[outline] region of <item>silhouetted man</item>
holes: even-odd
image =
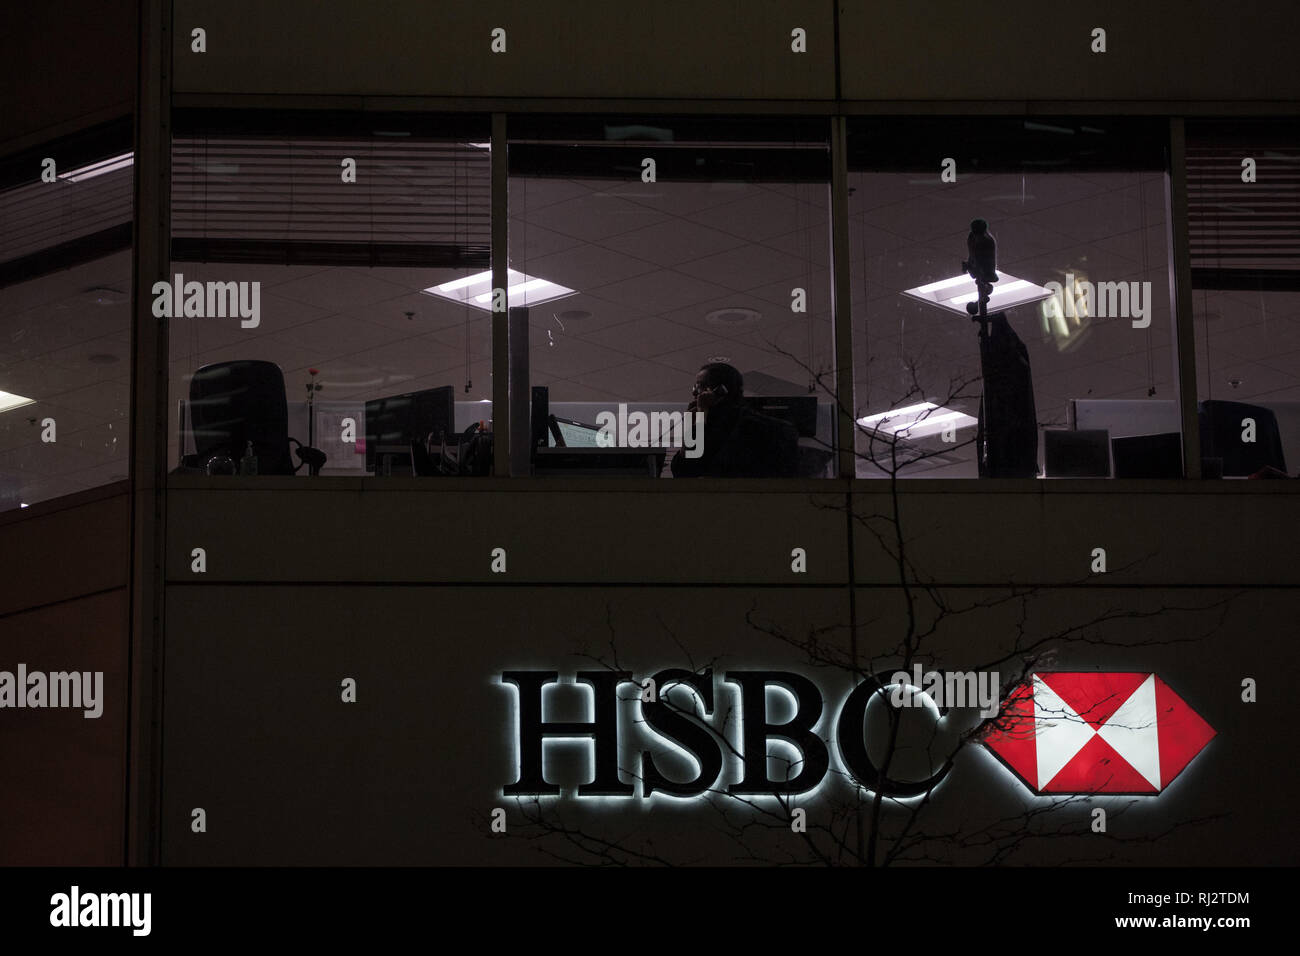
[[[702,454],[697,458],[687,458],[682,450],[673,457],[671,468],[674,477],[794,477],[797,464],[797,432],[792,424],[753,412],[743,400],[743,378],[737,369],[725,363],[708,363],[699,369],[688,413],[703,412],[705,416]]]

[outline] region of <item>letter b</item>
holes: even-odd
[[[744,723],[742,739],[744,778],[727,789],[730,794],[791,794],[808,792],[820,783],[829,768],[829,755],[825,742],[812,731],[823,712],[823,699],[817,687],[805,677],[787,672],[749,671],[727,673],[725,680],[740,687]],[[787,741],[800,751],[800,772],[792,779],[773,781],[769,779],[767,769],[767,742],[773,737]],[[794,695],[797,711],[789,722],[777,725],[768,723],[766,705],[768,685],[778,685]]]

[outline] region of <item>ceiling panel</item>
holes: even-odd
[[[129,166],[77,182],[61,179],[50,182],[37,182],[0,191],[0,263],[39,252],[132,221],[133,169]],[[56,172],[62,176],[74,170],[56,168]]]

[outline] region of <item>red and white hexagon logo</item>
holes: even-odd
[[[1191,761],[1217,733],[1154,673],[1099,673],[1051,672],[1033,674],[1029,683],[1020,685],[1007,699],[995,729],[986,736],[984,743],[1037,794],[1159,794]]]

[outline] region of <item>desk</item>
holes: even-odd
[[[535,450],[534,474],[540,476],[659,477],[668,450],[663,448],[648,448],[546,447]]]

